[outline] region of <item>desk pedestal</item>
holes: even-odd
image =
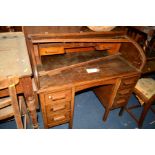
[[[69,127],[72,128],[73,111],[74,109],[74,92],[72,88],[65,88],[67,89],[62,89],[54,91],[48,91],[38,94],[40,95],[41,107],[43,118],[44,126],[45,128],[49,128],[54,126],[69,122]]]

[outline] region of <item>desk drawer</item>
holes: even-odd
[[[118,108],[123,106],[126,105],[129,99],[129,96],[125,96],[127,97],[116,97],[116,98],[113,104],[113,108]]]
[[[64,102],[60,103],[54,104],[49,104],[45,106],[47,115],[50,115],[54,113],[59,112],[66,110],[66,111],[69,110],[70,110],[71,105],[70,104],[72,103],[68,102]]]
[[[139,77],[137,76],[133,77],[127,78],[122,79],[120,86],[119,90],[120,89],[129,88],[135,87],[134,86],[138,80]]]
[[[49,55],[60,54],[64,54],[65,52],[63,47],[47,47],[45,48],[40,48],[40,52],[39,50],[40,54],[41,55]]]
[[[119,89],[114,100],[113,107],[116,107],[114,108],[118,107],[117,108],[123,106],[128,103],[128,101],[132,92],[134,85],[132,84],[133,85],[128,88],[120,89]]]
[[[73,90],[70,88],[68,88],[66,89],[54,91],[46,91],[42,93],[39,94],[41,103],[41,107],[44,124],[44,127],[47,128],[52,127],[56,125],[61,125],[59,124],[68,123],[68,121],[71,128],[72,124],[72,118],[73,110],[72,103],[73,105],[73,100],[72,95],[73,97]]]
[[[70,111],[65,111],[65,112],[53,114],[54,115],[48,115],[47,117],[47,121],[48,127],[52,127],[53,126],[58,125],[69,122],[70,120]]]
[[[51,103],[55,104],[53,103],[63,102],[70,101],[72,96],[71,90],[65,90],[67,91],[62,91],[51,93],[46,94],[45,97],[46,104],[51,104]]]
[[[118,90],[116,97],[117,100],[121,98],[128,98],[131,94],[132,88],[128,88],[126,89]]]

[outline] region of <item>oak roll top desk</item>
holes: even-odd
[[[137,43],[125,35],[125,33],[120,31],[111,31],[109,32],[93,32],[71,33],[35,34],[28,35],[28,43],[33,69],[34,77],[40,99],[42,113],[45,128],[49,128],[64,123],[69,122],[69,127],[72,128],[74,111],[74,97],[76,92],[89,88],[92,88],[106,110],[103,117],[104,122],[106,120],[109,113],[112,109],[125,107],[127,103],[134,87],[141,73],[141,71],[145,63],[145,57],[141,48]]]

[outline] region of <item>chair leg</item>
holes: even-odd
[[[22,129],[23,129],[23,125],[22,121],[19,107],[17,98],[16,93],[15,86],[13,85],[12,84],[9,88],[9,93],[11,98],[11,102],[13,103],[11,103],[13,108],[15,120],[17,125],[17,128]]]
[[[131,109],[125,107],[126,112],[128,112],[128,113],[136,122],[138,125],[138,121],[139,121],[132,112]]]
[[[27,117],[25,113],[24,118],[24,129],[27,129]]]
[[[150,108],[153,113],[155,113],[155,108],[154,110],[151,106]]]
[[[15,119],[17,126],[18,129],[23,129],[23,124],[21,118],[21,116],[19,115],[15,115]]]
[[[26,128],[26,125],[30,123],[30,120],[26,106],[25,101],[23,96],[19,96],[19,104],[21,108],[20,111],[21,111],[21,115],[24,116],[24,128]],[[26,124],[25,122],[26,120]]]
[[[138,128],[142,128],[143,122],[147,113],[148,113],[149,108],[150,110],[151,104],[152,103],[147,103],[145,104],[144,105],[143,110],[141,114],[140,118],[138,122]]]

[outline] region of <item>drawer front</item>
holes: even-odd
[[[70,101],[72,96],[71,90],[65,90],[67,91],[62,91],[51,93],[46,94],[45,97],[46,104],[55,104],[53,103],[63,102]]]
[[[47,47],[45,48],[40,48],[40,52],[39,50],[40,54],[41,55],[49,55],[60,54],[64,54],[65,52],[63,47]]]
[[[129,99],[130,95],[127,96],[121,97],[116,97],[114,101],[113,106],[114,107],[116,108],[117,106],[117,108],[125,105],[125,103],[126,105]]]
[[[115,96],[116,100],[118,100],[124,98],[129,98],[133,87],[129,88],[120,90],[118,90],[116,97]]]
[[[127,78],[122,79],[119,89],[130,88],[134,87],[137,82],[139,77],[137,76],[133,77]]]
[[[130,94],[132,86],[131,88],[126,88],[118,91],[118,96],[128,96],[126,95]]]
[[[52,114],[64,111],[69,111],[71,106],[70,103],[71,102],[64,102],[60,103],[54,104],[49,104],[45,106],[47,115],[52,115]]]
[[[133,89],[139,77],[137,76],[133,76],[135,77],[125,78],[123,80],[122,78],[121,83],[118,89],[116,96],[114,100],[113,106],[114,108],[118,107],[116,108],[123,106],[127,104]]]
[[[128,103],[127,102],[126,100],[119,100],[115,102],[112,108],[119,108],[124,106]]]
[[[96,50],[108,50],[108,51],[110,54],[117,53],[118,50],[119,52],[120,44],[121,43],[101,43],[103,44],[99,44],[96,46],[95,47]]]
[[[48,127],[52,127],[53,126],[58,125],[69,122],[70,120],[70,111],[67,112],[59,113],[52,115],[48,115],[47,117],[47,121]]]
[[[54,126],[69,122],[71,121],[71,117],[72,111],[71,107],[72,99],[72,89],[71,89],[67,88],[69,89],[56,91],[55,92],[50,91],[40,94],[41,104],[43,120],[44,120],[44,124],[45,128],[53,127]]]

